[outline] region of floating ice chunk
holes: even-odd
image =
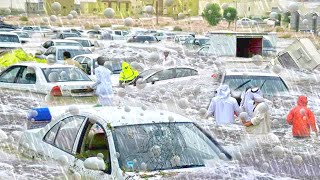
[[[163,96],[166,92],[166,89],[164,88],[160,88],[159,91]]]
[[[160,58],[159,54],[157,53],[159,52],[152,52],[149,56],[149,60],[152,62],[158,62]]]
[[[6,133],[4,131],[0,129],[0,142],[5,141],[9,138],[8,137]]]
[[[278,157],[283,157],[284,153],[284,148],[280,146],[275,146],[273,149],[274,154]]]
[[[145,111],[146,109],[147,111],[147,108],[144,104],[143,106],[142,104],[141,109]]]
[[[280,65],[277,64],[272,67],[272,71],[277,74],[279,74],[281,72],[282,68]]]
[[[121,88],[117,91],[118,96],[121,97],[123,97],[127,94],[126,93],[125,89]]]
[[[253,63],[257,66],[261,66],[263,62],[263,57],[260,55],[255,55],[252,57]]]
[[[179,85],[178,88],[179,91],[183,90],[183,85]]]
[[[142,89],[146,87],[147,84],[141,79],[141,78],[136,81],[136,86],[138,89]]]
[[[147,164],[144,162],[142,162],[141,165],[141,170],[146,171],[147,169]]]
[[[73,115],[75,115],[79,114],[80,111],[78,107],[76,106],[69,106],[67,110],[67,112],[68,112]]]
[[[174,155],[171,159],[170,162],[172,166],[179,166],[180,164],[180,157],[178,155]]]
[[[68,163],[68,159],[66,155],[61,155],[63,156],[58,157],[58,162],[61,164],[59,165],[66,166]]]
[[[45,102],[48,102],[46,103],[51,102],[55,99],[54,98],[52,95],[48,94],[45,96]]]
[[[59,74],[56,72],[51,72],[48,77],[49,81],[52,82],[57,82],[59,79]]]
[[[97,156],[98,157],[102,159],[104,158],[104,155],[102,153],[98,153]]]
[[[279,123],[280,124],[278,119],[274,119],[272,122],[272,125],[277,127],[278,125],[279,127]]]
[[[125,106],[124,110],[126,111],[124,112],[130,112],[131,111],[130,107],[126,106]]]
[[[262,166],[263,168],[265,170],[269,169],[270,165],[266,162],[265,163],[264,162]]]
[[[178,106],[182,109],[187,109],[189,105],[189,103],[187,99],[183,98],[178,101]]]
[[[38,117],[38,112],[35,110],[30,110],[28,113],[28,119],[31,119],[36,117],[37,115]]]
[[[149,150],[152,152],[152,153],[154,157],[159,157],[161,154],[161,148],[159,146],[155,145]]]
[[[293,162],[296,164],[302,164],[303,162],[303,160],[301,156],[299,155],[295,155],[293,158]]]
[[[78,172],[74,172],[73,175],[73,180],[81,180],[82,178],[80,173]]]
[[[202,117],[203,116],[207,113],[207,109],[204,108],[200,108],[199,113]]]

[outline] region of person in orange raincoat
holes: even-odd
[[[305,96],[299,96],[297,103],[297,106],[292,109],[289,113],[287,117],[287,121],[291,126],[292,124],[292,129],[293,137],[302,138],[306,137],[310,137],[310,128],[318,135],[317,127],[315,117],[312,111],[308,108],[307,107],[307,97]]]

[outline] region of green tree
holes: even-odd
[[[221,19],[220,6],[217,4],[214,3],[212,4],[207,5],[207,6],[202,13],[202,15],[211,26],[216,26],[219,22]]]
[[[227,20],[228,24],[228,29],[230,26],[231,22],[232,22],[236,19],[237,15],[237,11],[236,9],[232,7],[228,7],[228,8],[224,10],[223,15],[223,17]]]

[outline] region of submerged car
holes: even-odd
[[[127,42],[130,43],[143,43],[147,42],[151,43],[155,43],[159,41],[155,36],[151,35],[138,35],[136,36],[131,37],[133,38],[129,38]]]
[[[83,49],[83,47],[75,46],[52,46],[46,50],[44,54],[44,56],[54,55],[55,60],[59,63],[63,63],[64,57],[63,58],[63,53],[67,51],[68,52],[71,54],[71,58],[72,58],[78,55],[85,54],[89,54],[93,53],[89,50]]]
[[[97,59],[100,55],[98,54],[85,54],[81,55],[78,55],[72,59],[80,63],[83,67],[85,71],[89,76],[92,80],[96,81],[96,78],[94,70],[97,66],[98,68]],[[119,85],[119,75],[122,69],[121,64],[123,62],[119,61],[110,61],[110,65],[109,69],[112,73],[111,77],[112,85],[115,86]]]
[[[225,84],[229,85],[230,88],[234,97],[240,102],[240,97],[241,93],[245,91],[247,88],[252,87],[259,87],[264,97],[271,97],[276,96],[285,95],[289,94],[289,89],[287,85],[282,78],[278,75],[277,74],[266,71],[256,70],[236,70],[230,69],[225,71],[221,78],[221,84]]]
[[[174,80],[177,81],[184,80],[187,78],[188,80],[190,76],[196,76],[198,75],[198,71],[197,70],[190,67],[167,67],[169,68],[154,69],[150,69],[140,73],[138,77],[142,79],[142,82],[146,83],[150,83],[155,84],[157,81],[157,85],[159,83],[164,84],[162,83],[167,83]]]
[[[19,143],[19,149],[26,155],[32,157],[40,157],[53,159],[63,163],[68,170],[66,175],[72,177],[75,172],[79,173],[83,179],[142,179],[144,173],[156,173],[160,176],[159,171],[163,171],[163,173],[172,173],[172,177],[180,173],[193,172],[206,169],[209,162],[228,162],[233,158],[230,154],[222,148],[216,140],[192,121],[180,115],[165,111],[144,110],[137,107],[103,107],[81,106],[73,106],[73,108],[68,107],[44,108],[36,108],[32,111],[37,111],[36,116],[28,117],[34,121],[52,121],[44,127],[25,131],[21,136]]]
[[[13,65],[4,70],[0,74],[0,89],[9,89],[22,91],[26,91],[43,94],[49,94],[53,96],[94,96],[92,89],[91,91],[87,90],[87,86],[91,86],[94,82],[83,72],[79,69],[73,66],[65,65],[60,65],[56,64],[52,65],[37,63],[23,63],[19,64]]]
[[[86,49],[92,50],[92,47],[94,47],[94,43],[89,39],[88,38],[74,37],[69,37],[71,38],[66,38],[66,40],[70,40],[79,42],[82,46]]]
[[[82,47],[82,46],[79,42],[71,40],[51,40],[44,42],[41,46],[43,47],[41,48],[48,49],[49,47],[56,46],[75,46]]]
[[[22,47],[21,42],[17,34],[16,33],[8,32],[0,32],[0,50],[7,49],[13,49],[20,48]]]

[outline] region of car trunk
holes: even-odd
[[[87,87],[92,85],[94,83],[90,81],[80,81],[76,82],[61,82],[54,84],[60,87],[63,96],[93,96],[94,94],[93,90],[91,90],[89,91]]]

